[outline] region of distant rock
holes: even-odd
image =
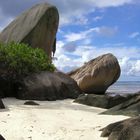
[[[109,137],[108,140],[140,140],[140,117],[135,117],[133,118],[132,118],[121,121],[114,123],[113,123],[102,129],[103,131],[101,135],[101,137]]]
[[[120,104],[121,103],[122,103],[136,96],[134,93],[134,95],[132,94],[124,96],[118,95],[114,96],[110,96],[106,94],[104,95],[88,94],[81,94],[83,95],[78,95],[80,96],[76,99],[74,100],[76,101],[73,101],[78,103],[87,105],[97,107],[104,108],[108,109]]]
[[[66,75],[62,73],[58,72],[53,72],[55,73],[49,72],[41,72],[43,73],[33,74],[31,75],[26,77],[21,80],[17,81],[16,85],[14,86],[17,88],[16,91],[16,97],[20,99],[31,100],[53,100],[71,98],[77,98],[81,92],[77,84],[73,79]]]
[[[2,101],[2,99],[0,99],[0,109],[5,109],[5,107]]]
[[[82,91],[89,94],[104,94],[108,87],[114,83],[116,82],[120,75],[120,67],[117,58],[111,54],[107,54],[100,56],[92,60],[91,60],[81,67],[67,74],[70,76],[76,81]]]
[[[111,108],[106,111],[100,114],[105,114],[116,115],[120,115],[135,116],[139,116],[140,112],[140,94],[136,95],[138,94],[135,95],[130,98],[130,99],[125,101],[118,105],[113,107],[114,108]]]
[[[19,16],[4,29],[0,34],[0,42],[6,43],[14,41],[15,42],[25,43],[35,48],[41,48],[45,50],[49,57],[51,57],[51,54],[52,48],[54,44],[59,21],[59,16],[58,11],[56,7],[46,3],[41,3],[43,4],[38,4],[30,9],[23,13]]]
[[[26,105],[33,105],[38,106],[39,104],[33,101],[27,101],[23,104]]]

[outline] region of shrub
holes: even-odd
[[[38,48],[32,48],[29,46],[24,44],[16,43],[10,43],[8,44],[0,44],[0,66],[6,68],[7,71],[11,73],[19,76],[20,75],[26,75],[30,73],[33,73],[43,71],[51,71],[51,72],[55,70],[55,68],[54,66],[49,59],[47,55],[42,49]]]

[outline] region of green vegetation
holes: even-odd
[[[49,71],[53,72],[55,69],[54,65],[51,62],[46,54],[42,49],[36,48],[32,48],[29,46],[24,44],[14,43],[11,43],[7,44],[0,44],[0,66],[5,68],[6,70],[6,71],[19,76],[20,75],[25,75],[30,73],[34,73],[42,71]]]

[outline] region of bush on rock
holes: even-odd
[[[27,75],[30,73],[34,73],[42,71],[49,71],[53,72],[55,69],[54,65],[51,62],[47,55],[42,49],[38,48],[32,48],[29,46],[25,44],[16,43],[12,42],[14,43],[4,44],[0,44],[0,68],[4,70],[6,69],[6,72],[11,74],[12,75],[16,76]]]

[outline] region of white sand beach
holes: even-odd
[[[0,111],[0,134],[4,136],[6,140],[107,140],[107,138],[102,138],[100,137],[101,131],[99,131],[100,129],[113,122],[115,122],[129,117],[123,116],[100,115],[97,114],[105,110],[100,108],[93,107],[82,105],[75,103],[74,104],[72,99],[57,101],[35,101],[41,105],[39,106],[35,106],[23,105],[25,101],[19,100],[12,98],[5,98],[7,99],[3,99],[3,101],[7,109],[1,110]]]

